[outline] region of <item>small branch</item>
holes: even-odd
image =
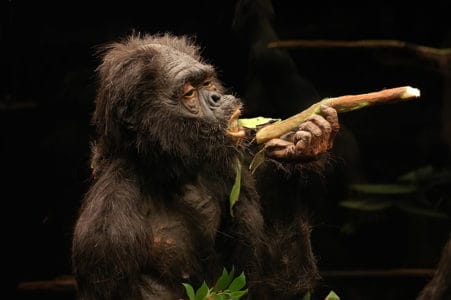
[[[431,277],[434,275],[435,269],[422,269],[418,268],[408,269],[401,269],[377,270],[338,270],[322,271],[321,274],[324,277],[329,278],[334,277],[338,278],[349,277],[354,277],[358,278],[365,277]]]
[[[420,96],[420,92],[418,89],[407,86],[402,87],[392,88],[370,93],[354,95],[349,95],[333,98],[326,98],[314,104],[305,110],[293,116],[279,122],[273,123],[264,127],[257,131],[255,139],[258,144],[265,143],[271,139],[280,137],[284,134],[297,129],[300,124],[308,119],[311,115],[320,113],[320,106],[325,105],[333,107],[340,113],[356,110],[365,107],[379,104],[394,103],[401,101],[405,101],[418,98]]]
[[[414,53],[419,56],[441,61],[445,58],[451,58],[451,48],[446,48],[440,49],[397,40],[359,40],[355,41],[333,40],[285,40],[279,41],[270,42],[267,47],[270,48],[348,48],[389,49],[405,49]]]
[[[66,276],[62,278],[57,278],[53,280],[41,281],[35,281],[23,282],[18,284],[17,289],[21,291],[51,291],[60,292],[71,291],[75,291],[77,286],[74,277],[70,276]]]
[[[405,269],[399,268],[401,269],[375,270],[325,270],[321,272],[321,275],[326,278],[335,278],[354,277],[358,278],[365,277],[431,277],[434,275],[435,269],[427,269],[417,268]],[[23,282],[18,285],[17,289],[21,291],[38,291],[61,292],[75,291],[77,287],[74,277],[69,275],[61,278],[57,278],[53,280],[43,281],[37,281]]]

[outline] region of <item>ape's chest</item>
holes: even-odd
[[[183,187],[183,192],[179,201],[182,210],[186,210],[182,214],[186,214],[185,220],[190,223],[199,234],[208,240],[214,240],[220,225],[222,213],[226,199],[221,194],[215,193],[208,189],[201,186],[187,185]]]

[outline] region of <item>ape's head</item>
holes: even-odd
[[[157,36],[132,36],[123,41],[109,45],[104,48],[103,60],[99,68],[99,86],[94,116],[93,120],[97,128],[104,155],[112,155],[116,153],[133,151],[139,155],[146,156],[156,151],[185,159],[223,159],[221,154],[229,155],[239,139],[244,136],[244,130],[236,125],[242,103],[233,96],[224,94],[224,90],[216,75],[215,69],[201,60],[198,47],[185,37],[176,37],[166,34]]]

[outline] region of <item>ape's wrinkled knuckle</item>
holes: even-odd
[[[328,133],[332,132],[332,127],[330,123],[325,123],[323,129],[325,133],[330,134]]]

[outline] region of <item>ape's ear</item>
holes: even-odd
[[[102,62],[97,70],[98,71],[99,83],[96,101],[96,109],[94,114],[93,121],[97,128],[99,134],[111,137],[118,134],[121,129],[133,126],[132,122],[133,118],[133,110],[140,103],[135,103],[143,100],[143,92],[148,96],[152,91],[156,92],[160,66],[160,62],[158,58],[158,53],[155,49],[149,48],[144,49],[142,44],[128,42],[124,43],[118,43],[112,44],[104,49]]]

